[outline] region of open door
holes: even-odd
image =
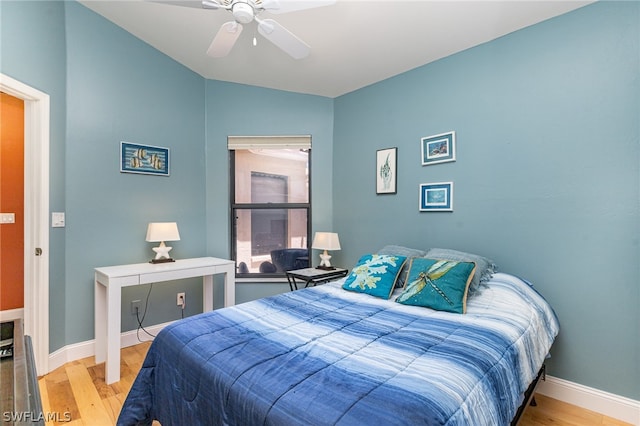
[[[36,367],[38,375],[48,374],[49,344],[49,227],[49,165],[50,99],[48,95],[6,75],[0,73],[0,91],[24,101],[24,312],[24,334],[31,336]]]

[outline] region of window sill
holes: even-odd
[[[235,281],[236,284],[241,283],[288,283],[287,278],[285,277],[265,277],[263,278],[257,277],[253,278],[236,278]]]

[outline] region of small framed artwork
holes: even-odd
[[[397,178],[397,147],[392,148],[382,149],[376,151],[376,194],[394,194],[398,191],[396,190]]]
[[[455,161],[456,160],[455,147],[455,131],[421,138],[422,165],[430,165],[439,163]]]
[[[443,211],[453,211],[453,182],[441,182],[439,183],[430,183],[420,184],[420,189],[419,210],[424,212]]]
[[[159,147],[147,145],[143,145],[122,141],[120,144],[120,171],[124,173],[132,173],[147,174],[165,176],[169,176],[170,157],[168,148]]]

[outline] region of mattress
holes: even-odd
[[[389,300],[343,290],[340,285],[344,280],[262,299],[194,316],[167,326],[156,337],[120,413],[118,425],[148,425],[155,418],[163,425],[408,425],[509,425],[523,399],[523,394],[540,369],[559,330],[558,321],[551,307],[530,284],[512,275],[497,273],[467,300],[467,313],[455,314],[395,303],[393,295]]]

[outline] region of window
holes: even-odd
[[[251,137],[229,137],[227,142],[230,154],[231,210],[231,255],[237,264],[237,277],[283,276],[286,270],[309,267],[310,205],[310,158],[311,136]]]

